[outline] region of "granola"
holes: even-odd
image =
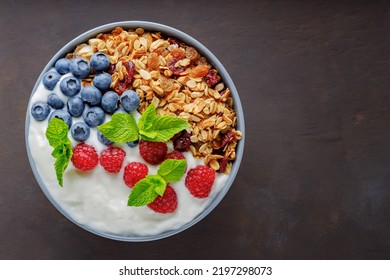
[[[189,137],[188,143],[185,147],[197,158],[204,158],[204,162],[218,172],[230,173],[232,163],[235,159],[237,143],[242,137],[241,133],[237,128],[237,117],[233,105],[234,100],[229,89],[218,74],[217,70],[194,48],[189,46],[175,38],[165,36],[160,32],[149,32],[141,28],[133,30],[126,30],[117,26],[112,32],[99,34],[94,38],[76,48],[73,53],[69,53],[66,57],[71,59],[77,56],[83,57],[89,60],[94,52],[102,52],[108,55],[111,63],[110,70],[112,77],[111,89],[120,94],[127,89],[131,89],[137,92],[141,101],[138,109],[141,114],[151,102],[156,106],[158,114],[177,116],[187,120],[191,127],[188,129]],[[92,83],[93,74],[82,81],[84,86]]]

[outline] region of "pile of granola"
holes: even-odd
[[[73,52],[66,56],[71,59],[78,55],[89,60],[94,52],[102,52],[108,55],[111,63],[109,72],[112,76],[111,88],[120,94],[129,88],[137,92],[141,101],[138,109],[141,114],[149,104],[153,103],[157,109],[157,114],[177,116],[187,120],[190,125],[188,132],[177,136],[184,149],[189,149],[196,158],[204,158],[204,162],[218,172],[230,173],[232,162],[236,157],[236,146],[242,135],[236,128],[237,124],[237,119],[230,90],[221,79],[216,69],[194,48],[172,37],[166,37],[160,32],[148,32],[140,28],[133,30],[125,30],[117,26],[112,32],[98,35],[87,42],[78,46]],[[91,84],[94,75],[90,76],[82,81],[84,86]]]

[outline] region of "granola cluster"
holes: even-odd
[[[112,76],[111,88],[119,94],[128,89],[133,89],[139,95],[141,102],[138,109],[141,114],[149,104],[153,103],[157,109],[157,114],[177,116],[187,120],[190,125],[187,136],[188,144],[184,144],[184,148],[189,149],[196,158],[204,158],[204,162],[215,170],[220,172],[229,173],[236,154],[236,146],[241,137],[241,132],[236,130],[237,120],[236,114],[233,108],[233,100],[230,90],[224,83],[216,70],[196,49],[181,42],[175,38],[165,37],[161,32],[148,32],[140,28],[133,30],[126,30],[118,27],[109,33],[102,33],[91,39],[86,43],[80,45],[71,53],[67,57],[71,59],[76,56],[80,56],[89,60],[94,52],[103,52],[109,56],[111,64],[109,71]],[[93,75],[83,80],[84,86],[92,83]]]

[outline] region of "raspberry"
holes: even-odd
[[[211,168],[205,165],[199,165],[194,168],[190,169],[187,174],[185,181],[185,185],[193,196],[199,198],[203,198],[208,197],[212,187],[215,180],[215,175],[216,177],[215,171]]]
[[[159,164],[164,160],[167,153],[167,145],[163,142],[151,142],[143,140],[141,140],[139,144],[139,148],[140,154],[143,159],[150,164],[155,165]]]
[[[103,150],[100,156],[100,163],[101,165],[107,172],[112,173],[117,173],[119,172],[121,168],[126,154],[125,151],[119,148],[115,147],[110,147],[105,150]]]
[[[173,151],[169,153],[168,153],[165,158],[166,159],[174,159],[178,160],[185,159],[185,157],[181,152],[177,151]]]
[[[177,201],[177,196],[175,191],[171,186],[167,185],[166,189],[163,195],[164,196],[157,196],[155,200],[147,206],[152,209],[152,210],[156,212],[165,214],[174,212],[176,210],[178,202]]]
[[[131,188],[140,180],[146,177],[148,173],[148,168],[145,164],[137,162],[131,162],[125,166],[123,178],[125,182],[126,185]]]
[[[84,143],[80,143],[73,148],[73,154],[71,160],[74,166],[78,169],[83,171],[87,171],[91,170],[97,166],[98,162],[98,155],[94,147],[90,145]]]

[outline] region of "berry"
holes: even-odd
[[[168,153],[165,158],[166,159],[174,159],[178,160],[185,159],[185,157],[181,152],[177,151],[173,151],[169,153]]]
[[[134,148],[138,145],[139,141],[140,140],[136,140],[132,142],[127,142],[127,144],[130,148]]]
[[[35,119],[39,121],[45,120],[48,116],[50,112],[50,108],[48,104],[41,101],[37,101],[31,108],[31,113],[34,118]]]
[[[103,144],[107,146],[109,146],[115,143],[111,141],[104,136],[100,131],[101,130],[97,130],[97,137],[99,141]]]
[[[77,122],[73,124],[71,128],[71,134],[73,138],[77,141],[84,141],[89,138],[90,133],[90,129],[88,125],[86,123],[82,122]]]
[[[80,80],[73,76],[69,76],[65,78],[60,82],[60,88],[62,93],[66,96],[70,97],[75,95],[80,92],[81,86]]]
[[[205,165],[200,165],[189,170],[185,179],[185,184],[188,189],[193,196],[199,198],[205,198],[209,196],[210,192],[215,180],[216,173],[213,169]]]
[[[69,72],[70,60],[66,58],[62,58],[58,60],[57,61],[55,64],[55,68],[59,74],[65,74]]]
[[[123,63],[123,67],[124,65],[127,71],[127,75],[124,75],[124,76],[123,80],[120,80],[118,84],[118,86],[116,90],[119,93],[117,94],[122,94],[128,87],[132,83],[133,79],[134,76],[136,72],[135,68],[135,64],[131,61]]]
[[[218,171],[221,172],[225,172],[226,169],[228,164],[228,160],[225,156],[224,158],[218,160],[219,165],[220,167]]]
[[[163,142],[148,142],[150,141],[141,140],[139,144],[139,148],[140,154],[143,159],[150,164],[155,165],[159,164],[164,161],[165,157],[167,153],[167,145]]]
[[[84,111],[85,105],[82,99],[78,96],[72,96],[74,97],[69,98],[68,103],[67,101],[68,112],[74,117],[80,117]]]
[[[89,62],[85,59],[81,57],[75,57],[74,59],[70,61],[69,68],[71,73],[76,77],[81,79],[85,78],[90,74],[90,70],[91,70]]]
[[[69,126],[67,127],[71,127],[72,122],[72,118],[70,114],[67,111],[63,110],[56,110],[52,112],[49,117],[49,122],[53,117],[61,119]]]
[[[149,171],[147,165],[137,162],[131,162],[125,166],[123,178],[126,185],[131,188],[139,181],[147,176]]]
[[[59,80],[60,80],[61,76],[57,71],[53,70],[51,70],[44,74],[42,80],[44,87],[49,90],[55,89],[54,88]]]
[[[177,67],[175,66],[176,64],[180,59],[176,59],[174,58],[168,61],[168,67],[172,72],[175,75],[180,75],[180,73],[181,73],[189,66],[179,66]]]
[[[214,69],[210,69],[206,76],[204,78],[206,83],[210,86],[212,86],[218,83],[220,79],[221,78],[217,75],[217,71]]]
[[[97,165],[99,160],[98,159],[98,155],[94,147],[90,145],[84,143],[80,143],[73,148],[73,154],[71,160],[74,166],[78,169],[84,171],[88,171],[94,169]]]
[[[64,102],[54,93],[50,93],[48,97],[47,102],[48,105],[55,109],[62,109],[64,106]]]
[[[188,150],[191,143],[190,138],[190,134],[185,130],[183,130],[176,138],[173,142],[174,146],[174,150],[184,152]]]
[[[99,89],[94,86],[85,86],[87,87],[83,87],[80,94],[82,99],[84,100],[84,102],[91,106],[96,106],[100,104],[102,99],[102,94]]]
[[[127,90],[122,94],[120,99],[123,109],[127,112],[131,112],[137,109],[140,103],[140,100],[138,95],[135,91],[131,90]]]
[[[103,150],[100,156],[100,163],[101,165],[107,172],[112,173],[118,173],[120,170],[122,166],[126,153],[125,151],[120,148],[116,147],[110,147],[105,150]]]
[[[103,123],[105,118],[105,114],[103,110],[99,107],[93,107],[86,109],[83,114],[83,118],[86,124],[91,127],[95,127]]]
[[[174,212],[176,209],[178,204],[177,197],[175,190],[169,185],[167,185],[167,186],[163,195],[164,196],[157,196],[155,200],[147,206],[153,210],[153,211],[164,214]]]
[[[93,80],[93,85],[97,88],[102,91],[105,91],[109,89],[112,82],[112,78],[110,74],[104,72],[96,75]]]
[[[118,104],[119,98],[116,92],[112,91],[107,91],[103,96],[101,102],[101,106],[104,111],[110,114],[114,113],[118,108]]]
[[[107,70],[110,65],[110,61],[107,55],[103,53],[99,52],[93,54],[90,60],[90,66],[96,70],[97,71],[103,71]]]

